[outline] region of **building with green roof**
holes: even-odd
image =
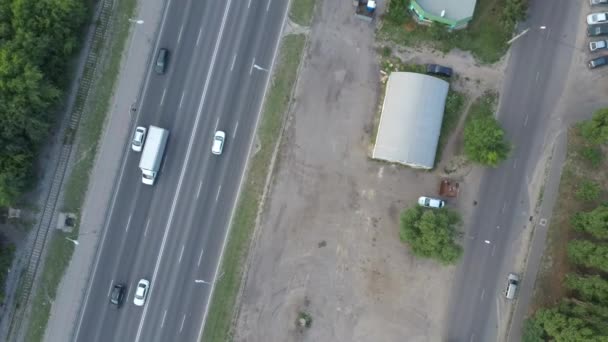
[[[451,29],[458,29],[465,28],[472,19],[475,10],[476,0],[411,0],[409,8],[416,16],[419,21],[428,22],[438,22],[447,25]]]

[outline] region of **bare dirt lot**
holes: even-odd
[[[417,196],[437,194],[439,177],[437,172],[423,172],[370,160],[368,156],[373,117],[378,105],[380,75],[373,34],[374,27],[354,17],[351,1],[319,1],[295,95],[269,196],[254,240],[235,333],[235,341],[404,341],[439,341],[443,339],[444,319],[454,268],[413,257],[399,240],[398,222],[401,209],[415,204]],[[463,90],[472,87],[468,95],[472,98],[482,92],[476,88],[492,88],[500,85],[500,72],[492,68],[478,71],[474,62],[463,54],[458,52],[432,60],[438,62],[447,59],[475,72],[469,77],[461,76],[455,86]],[[465,222],[472,205],[475,185],[465,182],[457,204],[464,212]],[[296,327],[299,312],[308,312],[312,318],[311,328]],[[409,56],[423,62],[432,53],[423,51]],[[475,170],[466,178],[475,178]]]

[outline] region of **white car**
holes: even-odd
[[[600,5],[604,5],[608,4],[608,0],[590,0],[590,5],[593,6]]]
[[[445,205],[445,201],[438,199],[422,196],[423,197],[419,197],[418,202],[419,205],[424,207],[431,208],[443,208]]]
[[[593,13],[588,15],[587,18],[587,23],[590,25],[598,24],[606,22],[608,22],[608,12],[596,12],[598,13]]]
[[[142,306],[145,304],[150,285],[149,281],[145,279],[141,279],[138,283],[134,297],[134,299],[133,303],[137,306]]]
[[[216,131],[214,137],[211,152],[215,155],[221,155],[222,153],[223,147],[225,140],[225,132],[223,131]]]
[[[602,49],[606,49],[608,46],[607,41],[605,40],[600,40],[598,41],[591,41],[589,44],[589,48],[591,52],[593,52]]]
[[[139,126],[135,130],[132,142],[132,150],[136,152],[141,152],[143,148],[145,141],[147,129],[145,127]]]

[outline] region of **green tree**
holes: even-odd
[[[537,322],[552,339],[558,342],[585,342],[590,341],[597,337],[595,332],[582,319],[565,314],[559,311],[557,307],[550,309],[542,309],[538,310],[534,318]]]
[[[596,111],[591,119],[584,122],[580,124],[581,135],[591,143],[599,144],[604,143],[608,141],[608,108],[604,108]]]
[[[526,16],[527,7],[527,3],[523,0],[507,0],[504,6],[501,18],[501,21],[505,29],[509,30],[509,32],[514,29],[515,25],[518,21],[524,20]]]
[[[401,216],[401,222],[400,237],[402,241],[408,243],[413,253],[418,256],[437,260],[444,264],[452,264],[456,262],[462,254],[462,247],[454,241],[458,234],[456,227],[461,221],[459,215],[455,212],[446,209],[436,210],[423,209],[422,207],[417,206],[404,211]]]
[[[525,320],[523,328],[522,337],[523,342],[542,342],[546,340],[545,332],[542,326],[538,320],[533,317]]]
[[[568,243],[568,255],[571,261],[577,264],[592,268],[596,268],[605,272],[608,272],[608,246],[598,244],[585,240],[573,240]]]
[[[466,157],[475,162],[485,165],[495,167],[502,161],[507,158],[510,151],[510,145],[505,139],[504,132],[497,121],[490,115],[482,115],[471,118],[467,123],[464,132],[464,149]]]
[[[601,193],[601,188],[599,184],[587,179],[585,179],[580,182],[575,191],[575,196],[580,200],[590,202],[594,201],[598,199]]]
[[[574,214],[571,220],[571,223],[574,228],[579,231],[588,233],[598,239],[608,239],[608,206],[604,205],[602,205],[589,212],[581,212]]]
[[[573,274],[566,275],[565,284],[570,290],[575,291],[581,299],[600,303],[608,306],[608,281],[597,275],[589,276],[584,276]]]

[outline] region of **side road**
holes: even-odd
[[[137,109],[145,78],[148,74],[148,68],[158,25],[164,13],[165,0],[147,0],[144,7],[142,2],[138,2],[136,15],[129,21],[133,22],[128,45],[122,56],[121,70],[112,101],[111,110],[106,120],[98,154],[91,174],[89,187],[82,211],[80,226],[80,236],[72,258],[58,289],[56,299],[53,304],[44,338],[45,341],[71,341],[78,322],[83,300],[87,290],[87,286],[97,253],[98,247],[104,235],[105,215],[113,198],[113,191],[116,178],[122,171],[121,167],[126,144],[131,132],[136,114],[130,108]]]

